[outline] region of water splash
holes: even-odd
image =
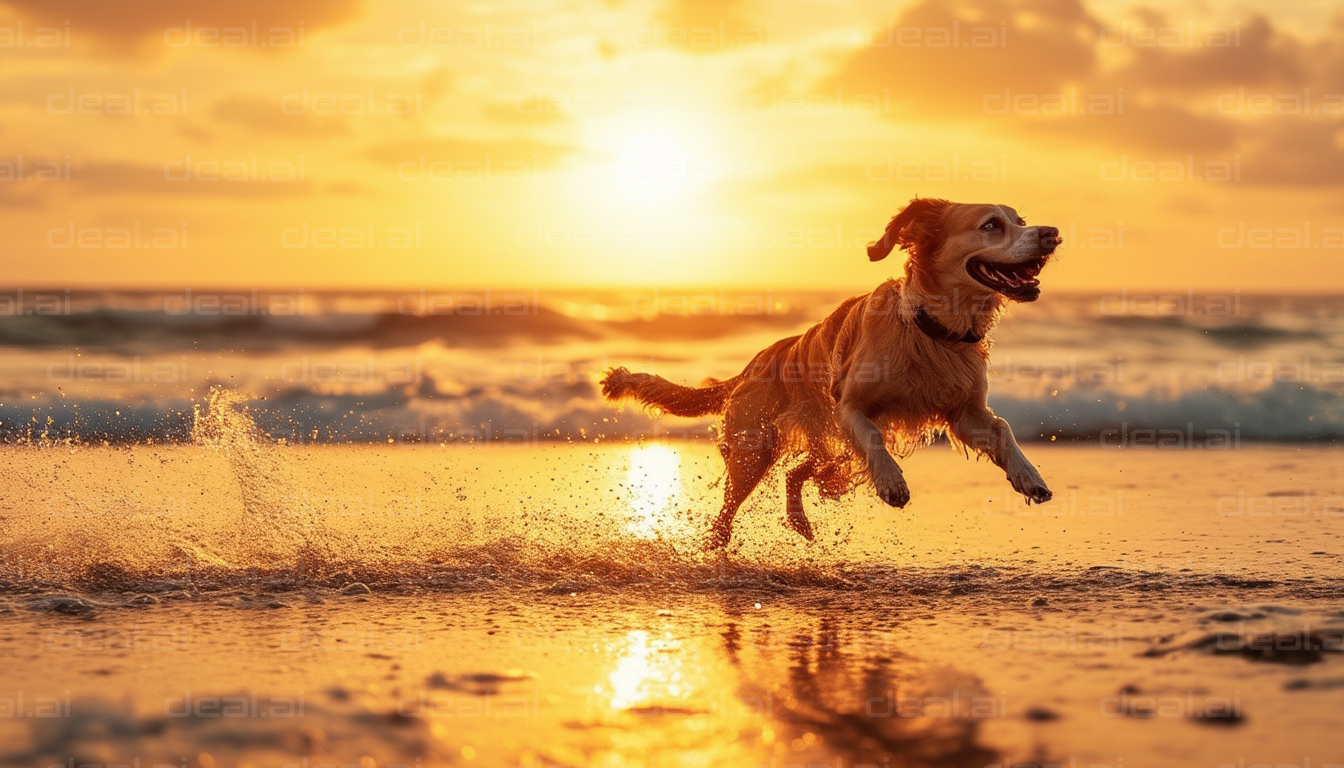
[[[248,403],[253,399],[216,385],[210,389],[204,404],[198,403],[193,406],[193,420],[190,435],[192,445],[229,450],[257,451],[264,436],[257,427],[248,410]]]
[[[194,406],[191,445],[214,450],[226,459],[242,498],[242,513],[230,538],[233,550],[252,564],[267,569],[282,568],[296,573],[322,577],[345,543],[310,506],[293,503],[307,495],[301,483],[285,462],[284,450],[273,443],[257,425],[249,410],[250,398],[241,393],[216,386],[211,389],[204,404]],[[183,553],[200,554],[217,563],[224,560],[207,551],[192,549]]]

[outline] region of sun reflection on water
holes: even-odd
[[[666,535],[673,526],[667,511],[680,492],[681,480],[681,456],[675,449],[665,445],[652,444],[635,447],[632,451],[626,481],[633,495],[630,504],[630,515],[625,529],[637,538],[654,539],[661,533]]]
[[[666,704],[669,699],[684,698],[689,692],[683,675],[681,657],[676,651],[679,644],[668,636],[657,638],[642,630],[632,630],[627,634],[620,658],[608,678],[611,691],[610,705],[615,710]]]

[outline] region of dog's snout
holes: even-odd
[[[1047,226],[1036,226],[1039,247],[1046,253],[1052,253],[1063,241],[1058,229],[1059,228]]]

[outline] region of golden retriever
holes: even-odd
[[[814,535],[800,498],[804,482],[815,481],[823,498],[838,499],[867,478],[885,503],[900,508],[910,500],[910,491],[892,452],[903,457],[946,430],[955,444],[985,455],[1005,472],[1010,485],[1030,502],[1047,502],[1053,495],[1034,466],[1024,457],[1007,423],[987,405],[989,343],[987,339],[1009,300],[1031,302],[1041,295],[1037,277],[1063,240],[1055,227],[1028,226],[1012,207],[992,204],[961,204],[939,199],[915,198],[891,220],[881,238],[867,248],[870,261],[882,260],[898,245],[909,253],[903,279],[889,279],[873,292],[844,301],[830,316],[800,335],[781,340],[758,354],[738,376],[699,388],[681,386],[654,375],[617,368],[607,371],[601,385],[608,400],[633,399],[679,417],[725,414],[719,447],[727,467],[724,503],[709,535],[707,549],[726,546],[737,510],[774,464],[783,460],[792,464],[785,473],[786,525],[811,541]]]

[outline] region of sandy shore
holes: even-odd
[[[1028,447],[1057,494],[1054,503],[1030,508],[1013,498],[995,467],[934,447],[903,462],[915,499],[903,512],[883,508],[864,492],[836,504],[808,500],[819,541],[808,545],[781,526],[782,496],[776,483],[748,502],[728,554],[707,556],[698,550],[700,528],[717,507],[719,460],[708,445],[264,449],[256,446],[13,449],[2,455],[11,478],[0,497],[0,577],[6,669],[0,682],[0,760],[15,765],[319,766],[552,765],[1058,765],[1195,766],[1344,763],[1334,717],[1344,700],[1344,487],[1335,479],[1339,450],[1277,446],[1177,451]]]

